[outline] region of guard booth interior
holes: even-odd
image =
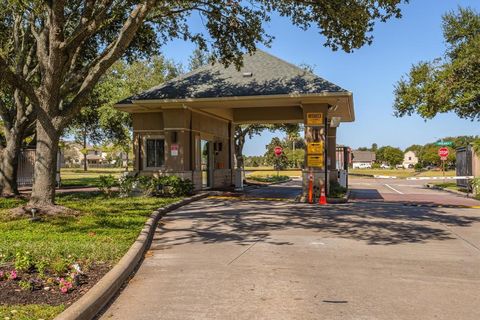
[[[338,170],[336,164],[336,132],[340,123],[354,121],[353,98],[351,93],[328,81],[262,51],[258,51],[253,55],[244,55],[242,68],[238,70],[233,66],[226,68],[219,64],[205,66],[118,103],[115,108],[132,114],[133,123],[135,158],[135,169],[141,175],[175,175],[192,180],[196,189],[228,187],[235,183],[234,156],[234,128],[236,124],[304,123],[307,142],[306,168],[303,173],[304,181],[304,194],[307,190],[306,178],[311,176],[318,191],[330,180],[338,181]]]

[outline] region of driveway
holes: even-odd
[[[237,200],[210,198],[189,205],[172,212],[161,221],[151,247],[137,273],[116,300],[103,315],[102,319],[392,319],[480,319],[480,210],[419,207],[410,207],[394,204],[360,202],[323,207],[281,201]]]
[[[425,187],[426,181],[395,179],[384,179],[362,178],[351,176],[349,178],[349,186],[351,190],[351,199],[354,201],[373,201],[396,202],[407,204],[411,203],[431,205],[462,206],[480,206],[480,201],[460,195],[445,191],[438,190]]]

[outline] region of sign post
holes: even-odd
[[[444,182],[445,184],[445,161],[447,160],[449,153],[449,149],[446,147],[442,147],[438,150],[438,154],[440,158],[440,159],[442,162],[442,173]]]
[[[283,151],[282,147],[278,146],[277,145],[274,149],[274,153],[277,158],[281,156]],[[279,175],[279,167],[277,163],[277,178]]]

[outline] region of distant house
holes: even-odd
[[[82,145],[74,142],[66,141],[63,148],[64,156],[64,160],[65,166],[69,167],[83,165],[85,158],[84,153],[84,149]],[[99,148],[91,146],[87,146],[86,151],[86,156],[87,164],[92,165],[97,165],[101,164],[106,163],[107,154]]]
[[[373,164],[376,160],[376,156],[375,152],[370,151],[366,151],[354,150],[352,152],[353,161],[352,159],[352,166],[354,169],[357,168],[371,168]]]
[[[419,161],[419,160],[414,151],[409,151],[404,154],[404,159],[402,164],[404,168],[413,168]]]

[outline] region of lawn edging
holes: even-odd
[[[454,190],[438,186],[433,184],[428,183],[424,185],[427,187],[427,188],[439,190],[447,192],[454,194],[463,196],[467,198],[471,198],[475,199],[475,197],[469,195],[471,195],[471,194],[456,190]]]
[[[141,260],[145,252],[148,248],[153,237],[158,222],[165,214],[182,206],[207,197],[211,193],[205,192],[184,199],[153,211],[136,240],[127,252],[114,267],[83,296],[55,318],[55,320],[88,320],[92,319],[102,310],[121,288],[124,283],[133,272]]]

